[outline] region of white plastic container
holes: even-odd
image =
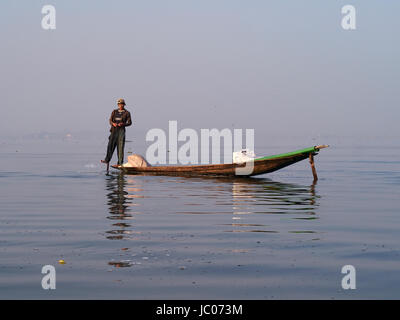
[[[240,164],[249,161],[254,160],[255,157],[256,159],[256,156],[253,150],[245,149],[240,150],[242,151],[233,152],[233,157],[232,162],[238,164]]]

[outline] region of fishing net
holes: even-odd
[[[123,167],[150,167],[151,165],[147,162],[145,158],[140,155],[136,154],[135,154],[128,156],[128,162],[124,164],[123,163]]]

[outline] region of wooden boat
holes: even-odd
[[[240,164],[233,163],[229,164],[188,165],[180,166],[161,166],[139,167],[134,167],[112,166],[113,168],[118,169],[125,173],[130,174],[163,175],[184,176],[184,175],[195,176],[209,175],[210,176],[246,176],[246,177],[259,175],[275,171],[303,160],[309,158],[312,167],[315,181],[317,178],[314,166],[313,158],[320,149],[328,147],[327,145],[320,145],[287,153],[264,157],[254,159],[252,171],[245,174],[238,174],[238,172],[246,166],[246,163]]]

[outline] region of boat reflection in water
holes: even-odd
[[[310,187],[292,184],[276,182],[268,179],[241,179],[233,181],[232,190],[232,207],[233,219],[232,227],[250,227],[248,228],[234,228],[231,232],[268,232],[273,233],[282,232],[282,224],[279,225],[280,230],[271,230],[271,228],[261,228],[259,227],[268,227],[262,224],[248,224],[241,222],[246,215],[250,215],[268,214],[273,216],[286,215],[291,219],[300,220],[313,220],[318,219],[316,212],[318,205],[317,201],[319,197],[315,191],[315,181]],[[315,233],[314,231],[308,230],[290,230],[287,232],[296,233]],[[267,220],[271,223],[273,219]]]
[[[315,210],[318,205],[316,201],[318,197],[315,192],[315,184],[313,184],[309,187],[292,184],[276,182],[268,179],[248,179],[240,181],[233,181],[232,194],[234,206],[234,211],[241,208],[245,205],[253,205],[268,204],[270,207],[269,211],[262,213],[270,213],[279,214],[292,213],[300,210],[304,211],[310,215],[315,215]],[[234,212],[234,214],[240,214],[240,212]]]
[[[315,233],[317,232],[309,229],[310,224],[304,223],[308,220],[314,220],[318,219],[316,212],[319,205],[318,199],[321,197],[316,194],[315,188],[316,182],[309,186],[305,186],[294,184],[277,182],[264,178],[220,178],[205,177],[201,178],[181,178],[190,181],[201,181],[208,182],[206,190],[199,190],[200,198],[206,202],[211,198],[215,199],[214,205],[207,211],[198,206],[199,211],[194,210],[179,212],[186,214],[224,214],[228,213],[232,215],[231,222],[222,225],[235,227],[232,229],[222,231],[226,232],[265,232],[276,233],[280,232],[297,233]],[[286,223],[289,221],[295,221],[303,221],[303,223]],[[268,221],[268,226],[264,223]]]
[[[110,240],[132,240],[124,243],[125,246],[142,241],[150,234],[153,241],[158,237],[164,239],[174,232],[178,234],[189,233],[202,227],[204,234],[217,227],[217,232],[244,232],[287,233],[314,233],[312,220],[318,219],[317,211],[319,198],[315,190],[315,184],[308,186],[276,182],[269,179],[261,178],[175,177],[164,177],[118,174],[108,175],[106,180],[107,202],[109,212],[108,219],[112,220],[112,229],[106,232],[106,238]],[[191,219],[183,221],[178,217],[182,214],[208,214],[202,219]],[[131,261],[125,261],[111,261],[109,264],[115,267],[131,267]],[[134,228],[133,219],[143,212],[147,214],[140,217],[142,229]],[[163,208],[153,212],[153,207]],[[146,185],[146,193],[142,186]],[[164,232],[159,230],[169,230]]]

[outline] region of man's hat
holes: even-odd
[[[125,106],[125,100],[121,98],[117,100],[117,104],[124,104]]]

